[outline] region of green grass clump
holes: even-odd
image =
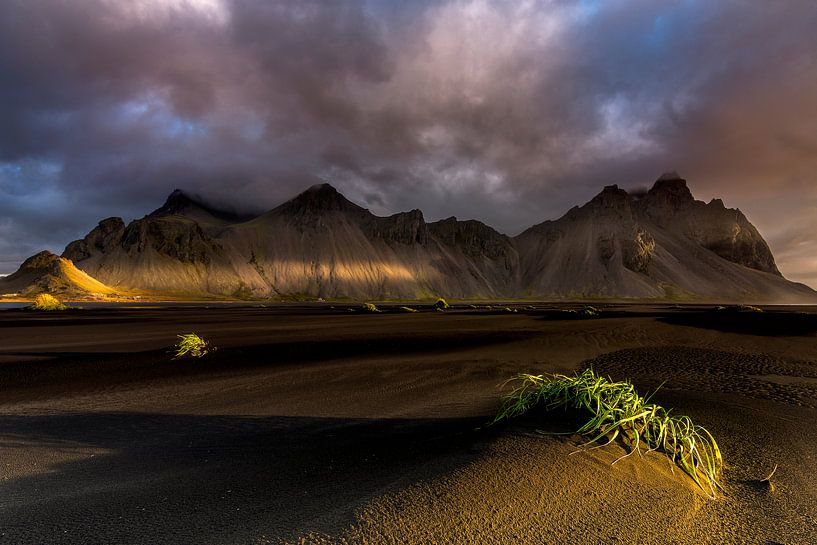
[[[419,312],[417,311],[419,310],[410,307],[404,306],[399,307],[399,308],[402,312],[413,313]]]
[[[586,317],[594,317],[599,316],[601,312],[599,309],[592,306],[586,306],[578,311],[579,314]]]
[[[715,310],[719,312],[746,313],[762,313],[765,311],[761,308],[756,306],[748,305],[739,305],[735,306],[718,306]]]
[[[377,313],[381,312],[380,310],[375,304],[371,303],[364,303],[361,308],[364,312],[373,313]]]
[[[574,309],[568,309],[559,311],[563,314],[567,314],[579,318],[595,318],[601,315],[601,310],[595,307],[591,306],[586,306],[578,310]]]
[[[191,357],[198,358],[202,357],[213,350],[209,343],[195,333],[189,333],[176,336],[181,340],[174,346],[176,353],[175,358]]]
[[[434,305],[434,307],[438,310],[445,310],[449,308],[449,304],[447,302],[444,298],[438,298]]]
[[[63,311],[70,308],[63,304],[57,299],[49,294],[45,293],[42,293],[37,295],[31,305],[25,308],[40,311]]]
[[[597,443],[606,438],[606,442],[598,446],[610,444],[619,437],[629,443],[630,452],[621,458],[640,452],[643,444],[647,446],[646,452],[657,450],[663,452],[689,475],[700,487],[714,497],[721,485],[723,461],[716,441],[706,429],[693,423],[688,416],[674,416],[666,409],[639,395],[630,381],[612,382],[589,369],[573,377],[557,374],[552,376],[523,374],[518,377],[519,385],[503,399],[503,404],[494,422],[517,417],[536,407],[552,410],[560,407],[577,410],[588,416],[588,420],[575,432],[590,438],[586,445]]]

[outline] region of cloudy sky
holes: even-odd
[[[41,249],[60,250],[107,216],[139,217],[159,206],[171,189],[179,187],[233,207],[270,208],[312,184],[326,180],[379,215],[420,207],[430,221],[452,215],[480,219],[510,235],[586,201],[608,183],[640,189],[668,169],[681,172],[698,198],[722,197],[728,206],[740,207],[770,242],[784,275],[817,286],[817,6],[812,0],[750,1],[420,1],[80,0],[3,0],[0,4],[0,273],[13,271],[22,259]]]

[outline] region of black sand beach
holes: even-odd
[[[572,319],[551,304],[513,313],[455,308],[446,312],[358,314],[324,304],[263,307],[212,304],[115,306],[49,314],[0,310],[0,542],[13,544],[60,543],[613,543],[814,543],[817,538],[817,430],[817,315],[814,308],[767,308],[765,313],[717,314],[705,307],[607,305],[597,319]],[[528,418],[505,425],[486,426],[496,412],[503,382],[520,372],[570,372],[589,366],[617,380],[630,378],[646,394],[663,383],[654,400],[709,428],[721,444],[727,465],[725,493],[712,501],[660,453],[609,464],[624,452],[619,445],[576,454],[579,437],[540,435],[541,422]],[[219,348],[202,360],[173,360],[169,351],[179,334],[195,331]],[[759,482],[776,467],[773,492]]]

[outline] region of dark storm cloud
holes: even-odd
[[[204,0],[71,0],[13,0],[0,5],[0,270],[9,273],[23,257],[44,246],[58,249],[108,215],[138,217],[156,207],[173,187],[182,187],[235,207],[270,207],[316,181],[326,180],[379,214],[420,207],[430,220],[445,216],[475,217],[511,233],[584,202],[608,182],[639,189],[665,170],[680,170],[700,198],[723,197],[730,206],[740,206],[770,240],[785,274],[817,284],[815,207],[817,203],[817,37],[817,9],[809,2],[464,2],[272,2]]]

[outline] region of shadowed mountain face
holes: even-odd
[[[477,221],[458,221],[455,217],[428,224],[419,209],[381,218],[348,200],[327,183],[315,186],[259,217],[246,218],[212,208],[177,190],[160,209],[125,226],[120,218],[105,219],[83,239],[69,244],[62,256],[74,261],[79,268],[110,286],[186,295],[353,297],[366,299],[431,297],[437,295],[460,298],[589,297],[711,298],[715,299],[797,301],[817,299],[817,292],[781,277],[767,243],[739,210],[726,208],[719,199],[706,204],[693,198],[684,180],[674,173],[664,174],[644,196],[633,196],[613,184],[582,207],[575,207],[558,220],[542,222],[512,239]]]

